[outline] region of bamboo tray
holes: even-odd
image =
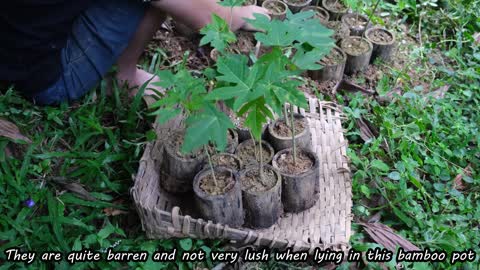
[[[349,247],[349,239],[351,235],[351,215],[352,200],[350,172],[346,155],[347,142],[344,138],[341,123],[343,117],[340,109],[336,107],[333,103],[320,101],[315,98],[309,98],[309,111],[295,109],[307,117],[311,131],[313,151],[317,153],[320,162],[319,197],[317,202],[312,208],[300,213],[294,214],[288,213],[283,215],[276,224],[267,229],[257,230],[246,228],[233,228],[201,219],[194,209],[193,204],[193,194],[177,195],[170,194],[162,190],[159,183],[163,180],[160,169],[163,140],[168,138],[167,134],[169,130],[181,124],[181,119],[175,119],[162,126],[155,124],[159,140],[148,144],[142,157],[131,193],[142,223],[142,227],[149,238],[156,239],[189,237],[194,238],[213,238],[229,240],[233,243],[280,249],[291,247],[296,251],[303,250],[313,251],[315,248],[347,251]]]

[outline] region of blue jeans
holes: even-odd
[[[61,53],[63,71],[59,79],[47,89],[43,90],[31,97],[36,104],[43,105],[56,105],[63,102],[69,102],[79,99],[96,86],[101,79],[111,68],[128,45],[145,13],[147,6],[139,0],[97,0],[75,20],[72,30],[66,44]]]

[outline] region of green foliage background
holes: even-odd
[[[480,234],[479,122],[480,53],[473,37],[480,32],[480,1],[462,1],[456,0],[428,1],[399,0],[382,3],[376,22],[394,26],[397,18],[409,24],[408,31],[422,40],[421,45],[413,50],[411,56],[421,64],[391,71],[390,76],[382,79],[377,91],[383,94],[395,87],[399,80],[405,81],[403,92],[387,105],[381,105],[377,101],[358,95],[339,97],[349,118],[344,124],[350,144],[349,156],[353,171],[354,213],[358,219],[365,219],[380,211],[382,222],[394,228],[403,236],[422,248],[443,249],[449,252],[473,248],[477,253],[477,261],[469,264],[451,266],[447,263],[418,263],[406,266],[413,269],[478,269]],[[117,250],[156,250],[176,247],[181,250],[202,249],[209,251],[220,247],[220,243],[186,239],[182,240],[152,241],[145,239],[134,216],[129,218],[124,215],[113,217],[106,216],[103,210],[108,207],[133,212],[128,191],[145,143],[156,138],[147,123],[153,120],[139,102],[126,102],[124,94],[118,88],[113,97],[105,97],[105,88],[103,84],[94,92],[90,94],[77,105],[54,108],[40,108],[26,101],[10,90],[0,96],[0,116],[16,124],[34,142],[29,145],[0,138],[0,261],[5,259],[3,250],[14,246],[27,250],[65,252],[87,248],[102,250],[112,246]],[[442,99],[425,98],[421,88],[410,76],[409,70],[425,71],[431,76],[422,78],[434,88],[450,85],[449,90]],[[362,116],[379,128],[379,137],[365,143],[359,139],[359,131],[355,123]],[[139,269],[193,269],[193,263],[180,263],[156,264],[150,261],[145,263],[130,263],[125,267]],[[64,262],[54,266],[59,269],[117,269],[125,264],[88,263],[71,266]],[[362,251],[375,246],[364,234],[361,227],[354,225],[356,233],[351,241],[352,247]],[[63,192],[62,181],[77,182],[83,185],[96,200],[92,201],[73,192]],[[462,193],[455,189],[452,180],[470,164],[472,175],[461,178],[467,187]],[[52,265],[36,263],[30,266],[2,263],[0,269],[50,269]],[[16,157],[5,157],[5,148],[13,143],[23,149],[23,155]],[[439,52],[446,62],[442,64],[429,57],[432,52]],[[267,269],[291,268],[283,265],[271,263],[259,267]],[[33,208],[25,207],[24,201],[31,198],[37,203]],[[380,269],[378,265],[370,264],[365,268]],[[382,202],[372,208],[372,201]],[[350,265],[344,264],[339,269],[347,269]],[[389,145],[387,150],[381,146],[385,143]],[[57,180],[58,174],[66,177]],[[387,266],[393,269],[394,261]]]

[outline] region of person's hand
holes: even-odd
[[[233,16],[239,16],[239,17],[243,23],[243,25],[241,25],[240,29],[248,31],[259,31],[259,30],[255,28],[244,20],[245,19],[255,19],[254,14],[259,13],[257,14],[262,14],[270,18],[268,10],[262,7],[252,5],[248,6],[240,7],[238,9],[238,13]]]

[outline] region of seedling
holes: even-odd
[[[358,16],[362,9],[364,4],[363,1],[351,0],[344,0],[344,1],[347,5],[348,6],[356,13],[357,17],[356,18],[358,22]]]
[[[382,0],[377,0],[374,6],[372,12],[371,10],[371,14],[367,17],[369,18],[366,25],[368,26],[371,21],[372,17],[372,15],[373,17],[375,13],[377,8],[378,8],[378,6],[381,1]]]
[[[156,84],[168,90],[163,98],[152,105],[153,108],[159,108],[152,114],[159,115],[158,121],[163,124],[180,114],[185,114],[186,131],[181,151],[185,153],[188,153],[203,147],[208,157],[209,164],[213,175],[214,181],[216,182],[210,155],[207,146],[212,143],[219,151],[223,151],[226,147],[227,143],[227,133],[229,129],[234,127],[228,116],[218,110],[216,102],[210,99],[206,99],[207,91],[205,87],[206,83],[204,79],[195,77],[185,68],[185,59],[183,63],[175,74],[169,71],[159,71],[158,76],[163,79]]]
[[[292,106],[306,107],[307,103],[304,94],[298,90],[301,82],[292,79],[293,76],[299,75],[305,70],[313,70],[322,68],[317,63],[333,46],[333,40],[329,37],[333,32],[322,25],[314,17],[314,11],[301,12],[294,15],[287,10],[287,18],[283,21],[276,20],[270,21],[265,15],[255,14],[255,20],[247,20],[252,26],[263,31],[255,34],[256,39],[266,46],[270,47],[271,51],[262,56],[250,66],[247,57],[240,55],[226,55],[219,58],[217,62],[217,71],[220,75],[216,78],[219,86],[206,96],[210,100],[224,101],[240,117],[246,116],[245,125],[251,132],[253,139],[260,148],[261,156],[261,135],[263,125],[274,118],[274,114],[281,115],[284,104],[288,103]],[[288,50],[293,52],[288,58],[285,54]],[[263,160],[260,155],[260,168],[263,168]],[[260,169],[261,176],[264,170]]]
[[[247,1],[245,0],[224,0],[217,2],[217,3],[222,6],[229,7],[230,9],[230,20],[229,25],[230,29],[231,29],[233,17],[233,8],[237,6],[243,6],[243,4]]]
[[[260,150],[260,174],[263,178],[263,164],[261,135],[263,125],[274,118],[274,113],[281,116],[283,105],[287,103],[291,106],[306,107],[307,103],[304,94],[298,90],[301,82],[291,79],[305,70],[313,70],[322,68],[316,63],[333,48],[332,32],[315,19],[313,11],[301,12],[294,15],[288,10],[286,20],[282,21],[275,20],[271,21],[265,15],[255,14],[255,20],[247,20],[254,27],[264,31],[255,34],[256,39],[273,49],[250,65],[247,56],[232,54],[219,56],[216,67],[216,87],[208,94],[202,78],[195,78],[183,67],[175,75],[168,71],[163,71],[158,75],[163,79],[159,85],[169,90],[165,98],[157,102],[154,106],[160,109],[155,113],[160,115],[160,122],[164,123],[182,112],[186,114],[186,133],[182,151],[190,151],[213,142],[219,149],[224,149],[227,142],[227,130],[234,127],[229,118],[217,109],[217,102],[224,102],[240,117],[246,115],[245,125],[250,131]],[[201,44],[210,44],[219,51],[223,51],[227,45],[235,40],[234,35],[226,26],[226,22],[216,15],[212,15],[212,23],[201,30],[204,35]],[[286,50],[294,52],[288,58],[285,54]],[[244,1],[234,1],[240,5]]]

